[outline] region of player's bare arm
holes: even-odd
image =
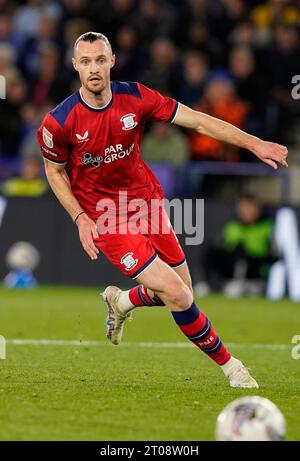
[[[98,236],[96,225],[85,213],[72,192],[68,176],[65,170],[65,166],[53,163],[45,159],[45,170],[48,181],[54,193],[62,205],[70,215],[74,222],[76,218],[76,224],[78,228],[80,240],[84,249],[89,256],[93,260],[97,259],[99,251],[93,242],[93,238],[97,238]]]
[[[285,146],[270,142],[264,141],[243,131],[232,125],[226,122],[208,115],[204,113],[196,111],[180,103],[175,119],[172,122],[183,127],[194,129],[200,133],[211,137],[217,140],[231,144],[243,148],[247,149],[257,156],[262,161],[277,170],[278,164],[286,168],[288,167],[286,159],[288,154],[288,150]]]

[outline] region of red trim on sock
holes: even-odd
[[[219,365],[221,366],[228,362],[230,360],[231,356],[231,355],[224,345],[223,343],[222,346],[218,352],[214,353],[210,353],[209,356],[212,359]]]
[[[146,306],[163,306],[165,305],[161,299],[156,295],[152,298],[148,295],[147,290],[143,285],[138,285],[130,290],[129,293],[129,298],[131,302],[135,307]]]
[[[229,352],[226,348],[222,342],[221,348],[215,352],[206,352],[207,349],[211,349],[216,345],[218,340],[218,336],[214,328],[211,323],[210,328],[205,336],[199,341],[192,341],[198,347],[219,365],[223,365],[229,360],[231,356]],[[213,338],[212,340],[209,338]]]
[[[137,307],[142,306],[144,305],[140,298],[138,291],[139,286],[135,286],[137,287],[133,287],[129,292],[129,298],[133,306]]]
[[[186,335],[191,336],[195,335],[199,332],[204,328],[206,322],[206,318],[204,314],[203,313],[199,311],[199,315],[197,319],[193,322],[189,324],[185,325],[178,325],[183,333]]]

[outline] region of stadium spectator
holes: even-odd
[[[249,194],[245,194],[240,197],[236,205],[236,218],[231,220],[226,223],[222,231],[222,239],[220,247],[211,245],[206,248],[203,263],[203,271],[205,275],[204,281],[198,284],[199,295],[201,290],[203,294],[211,290],[216,290],[223,289],[228,295],[235,296],[240,296],[247,293],[258,294],[262,294],[263,284],[267,279],[270,266],[277,258],[273,243],[274,221],[263,213],[261,205],[255,197]]]
[[[6,72],[6,99],[1,101],[0,134],[0,156],[4,156],[15,157],[18,151],[22,136],[21,123],[21,110],[26,98],[26,84],[19,74],[19,73],[12,69]],[[1,115],[5,113],[5,116]]]
[[[228,42],[228,37],[230,36],[230,32],[240,23],[246,20],[248,16],[248,12],[247,3],[245,0],[221,0],[220,5],[220,10],[219,14],[215,14],[214,25],[214,31],[219,40],[226,43]]]
[[[290,0],[267,0],[263,5],[258,5],[252,10],[251,15],[252,19],[257,30],[258,36],[261,42],[264,43],[271,41],[272,37],[272,27],[280,23],[287,25],[295,25],[299,23],[300,15],[299,7],[295,5],[294,6]]]
[[[12,29],[12,21],[11,16],[7,13],[3,12],[2,13],[0,9],[0,45],[5,44],[12,45],[10,46],[16,47],[16,41],[15,41]]]
[[[11,15],[15,10],[17,6],[15,1],[11,0],[0,0],[0,12],[3,13]]]
[[[39,72],[36,78],[31,82],[31,89],[32,101],[38,106],[45,104],[48,100],[52,100],[54,102],[58,101],[61,95],[65,93],[66,84],[63,73],[60,72],[60,56],[59,51],[54,45],[47,45],[40,50],[39,68]]]
[[[161,183],[166,197],[171,198],[181,196],[185,187],[182,183],[184,170],[183,168],[189,156],[189,146],[186,137],[177,126],[163,123],[156,123],[151,126],[149,131],[143,138],[141,149],[143,161],[149,162],[152,170]]]
[[[248,20],[241,22],[236,25],[231,32],[229,36],[229,45],[234,46],[244,46],[251,47],[253,50],[257,48],[258,45],[257,40],[256,30],[252,22]]]
[[[160,37],[171,37],[174,28],[176,16],[174,10],[170,4],[164,0],[145,0],[139,3],[139,9],[135,19],[135,23],[142,41],[143,46],[151,46],[151,43]]]
[[[202,98],[205,80],[207,76],[208,72],[208,66],[206,58],[204,55],[196,51],[192,51],[186,53],[183,58],[183,74],[179,89],[179,98],[181,102],[189,106],[192,106]]]
[[[76,18],[83,17],[87,14],[87,10],[90,2],[87,0],[63,0],[61,1],[63,8],[63,19],[70,18]]]
[[[215,39],[213,35],[209,30],[206,24],[202,20],[192,21],[190,26],[185,28],[186,36],[183,41],[174,40],[178,45],[186,51],[191,50],[196,50],[201,52],[207,57],[208,61],[211,66],[220,66],[225,65],[226,61],[226,54],[224,53],[224,49],[221,42]],[[177,37],[177,30],[176,35]]]
[[[234,80],[237,96],[246,102],[248,107],[248,112],[245,124],[247,131],[258,136],[264,136],[268,133],[267,128],[267,101],[265,88],[263,80],[257,71],[254,53],[249,47],[243,46],[239,46],[232,49],[229,58],[229,69]]]
[[[179,15],[178,14],[174,32],[178,45],[186,43],[189,39],[189,32],[194,24],[203,25],[208,30],[214,29],[215,11],[217,5],[213,5],[213,2],[206,0],[191,0],[186,3],[182,8]]]
[[[280,24],[274,28],[274,40],[266,50],[265,59],[265,71],[271,98],[278,108],[278,122],[280,130],[277,135],[279,139],[286,139],[294,135],[291,131],[294,127],[296,120],[296,116],[300,117],[300,106],[298,100],[294,100],[291,96],[291,83],[293,76],[299,74],[300,50],[300,46],[299,33],[296,27],[292,25],[284,25]]]
[[[4,44],[0,44],[0,75],[3,75],[5,78],[7,73],[11,74],[11,70],[12,71],[16,73],[19,72],[15,66],[16,57],[17,57],[15,49],[13,46],[7,43],[2,43]]]
[[[38,145],[36,141],[36,131],[38,127],[43,119],[46,113],[50,111],[52,107],[51,105],[47,103],[44,105],[38,107],[31,102],[27,102],[22,108],[21,113],[21,122],[22,138],[19,149],[20,154],[21,158],[27,157],[31,157],[35,156],[40,158],[40,150]]]
[[[19,57],[19,65],[24,75],[30,80],[38,75],[40,63],[41,50],[49,46],[60,46],[60,42],[58,36],[57,21],[50,16],[40,16],[38,20],[38,28],[35,35],[30,37],[20,46]]]
[[[73,55],[73,49],[74,43],[77,37],[88,31],[93,29],[92,25],[87,19],[83,18],[74,18],[66,20],[63,33],[63,65],[70,79],[74,76],[75,73],[73,68],[71,59]]]
[[[113,70],[114,79],[119,80],[135,81],[138,75],[140,75],[144,69],[147,56],[145,52],[139,46],[139,38],[137,28],[132,24],[128,23],[121,26],[117,32],[115,39],[115,44],[116,64]]]
[[[95,30],[105,33],[112,38],[112,43],[114,48],[116,34],[121,26],[129,23],[134,24],[136,16],[138,3],[140,3],[136,0],[112,0],[108,2],[107,0],[94,0],[89,2],[82,16],[84,16],[95,24]]]
[[[239,99],[236,95],[233,81],[229,74],[222,70],[217,70],[210,73],[205,89],[203,98],[194,106],[195,110],[203,112],[233,124],[241,129],[245,126],[245,121],[248,109],[246,103]],[[239,160],[239,150],[232,146],[225,145],[202,134],[196,132],[190,134],[192,159],[212,160],[235,161]]]
[[[54,1],[42,0],[28,0],[27,3],[17,8],[15,12],[14,19],[14,31],[19,47],[29,38],[37,36],[39,27],[39,21],[42,16],[52,17],[53,19],[57,20],[61,17],[62,11],[60,6],[58,2]]]
[[[177,57],[176,49],[171,41],[165,38],[159,38],[153,42],[150,48],[150,59],[148,68],[144,72],[141,78],[143,83],[157,89],[169,89],[171,94],[173,94],[177,85],[178,74]]]
[[[2,192],[5,196],[16,197],[38,197],[44,194],[48,189],[47,183],[43,177],[42,179],[42,164],[41,159],[35,156],[33,157],[28,157],[24,158],[21,164],[20,176],[18,177],[9,179],[3,183],[2,188]]]
[[[182,133],[177,127],[162,123],[157,123],[152,125],[151,129],[144,137],[142,145],[142,156],[144,161],[167,163],[174,166],[179,166],[184,164],[188,157],[189,153],[189,149],[186,137]]]

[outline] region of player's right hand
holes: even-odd
[[[97,230],[96,224],[84,213],[78,217],[76,224],[78,228],[80,240],[83,247],[85,251],[92,260],[97,260],[99,252],[98,248],[94,244],[93,238],[98,238],[99,236]]]

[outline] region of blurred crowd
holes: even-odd
[[[292,77],[299,74],[300,50],[300,10],[298,1],[281,0],[116,0],[0,0],[0,74],[6,78],[6,99],[0,101],[0,159],[23,158],[40,155],[34,136],[45,114],[80,86],[71,62],[74,42],[79,35],[90,30],[102,32],[110,38],[117,60],[111,78],[118,80],[139,81],[177,99],[184,104],[223,119],[257,136],[294,145],[298,142],[297,127],[300,117],[300,103],[291,97]],[[162,127],[158,124],[146,132],[144,143],[145,156],[151,161],[162,160],[179,165],[190,159],[239,161],[241,156],[238,150],[196,133],[185,133],[174,127]]]

